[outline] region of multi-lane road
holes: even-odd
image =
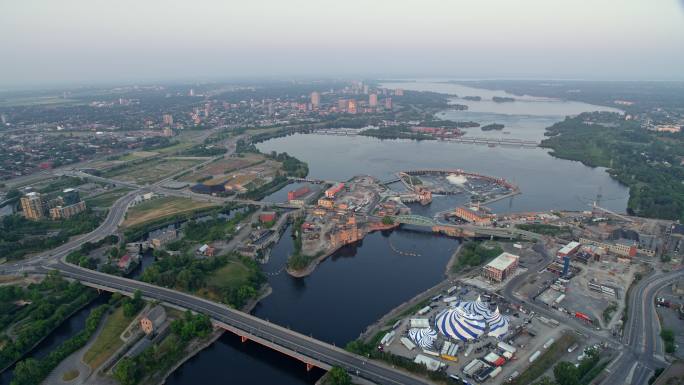
[[[684,276],[684,270],[677,270],[666,273],[653,273],[643,278],[633,286],[629,295],[628,309],[629,313],[624,329],[624,333],[621,340],[614,339],[605,331],[598,331],[578,320],[569,317],[561,319],[564,324],[570,326],[584,335],[600,341],[606,342],[619,350],[617,358],[607,367],[608,376],[603,380],[602,385],[646,385],[656,368],[668,366],[665,361],[662,341],[659,335],[660,327],[655,308],[655,297],[661,289]],[[511,279],[502,292],[502,296],[511,302],[517,302],[521,299],[516,297],[515,290],[533,274],[544,268],[555,257],[547,252],[546,257],[536,265],[529,267],[528,271]],[[525,307],[551,318],[557,318],[559,313],[545,306],[540,305],[531,300],[525,302]]]
[[[286,349],[296,356],[309,358],[311,363],[321,362],[329,366],[339,366],[351,373],[378,384],[403,384],[412,385],[427,384],[427,381],[412,375],[333,346],[242,312],[232,309],[220,304],[184,293],[129,279],[97,272],[72,265],[59,260],[53,260],[44,267],[59,270],[64,276],[81,281],[86,284],[128,293],[140,290],[144,297],[161,301],[207,315],[213,319],[236,329],[248,336],[259,338],[263,343]]]

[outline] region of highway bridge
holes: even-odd
[[[72,265],[60,260],[54,260],[44,265],[43,269],[60,271],[63,276],[79,281],[85,285],[102,290],[132,295],[138,289],[146,299],[155,300],[210,316],[216,325],[240,336],[244,341],[251,340],[293,357],[305,363],[307,368],[319,367],[327,370],[334,366],[342,367],[351,374],[378,384],[398,384],[419,385],[430,383],[412,375],[323,342],[218,303],[203,299],[192,295],[134,280],[106,274]]]
[[[513,238],[520,238],[531,241],[537,241],[543,239],[543,235],[519,229],[513,227],[509,228],[487,227],[468,224],[452,224],[439,222],[432,218],[418,215],[397,215],[392,217],[395,222],[398,223],[424,227],[429,227],[436,232],[442,232],[453,236],[476,237],[484,237]]]

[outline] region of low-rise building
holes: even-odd
[[[80,213],[84,212],[86,209],[86,204],[83,200],[74,204],[67,206],[59,206],[49,209],[50,218],[54,220],[67,219]]]
[[[275,221],[276,217],[276,213],[271,211],[263,211],[259,216],[259,221],[262,223],[267,223]]]
[[[492,281],[501,282],[513,274],[518,266],[519,256],[504,252],[503,252],[493,260],[483,267],[481,274],[484,277]]]
[[[454,211],[454,216],[470,223],[473,223],[479,225],[487,225],[491,224],[493,216],[489,213],[481,208],[477,207],[459,207]]]

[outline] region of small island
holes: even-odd
[[[483,99],[479,96],[464,96],[463,98],[464,100],[473,101],[480,101]]]
[[[454,104],[449,106],[452,107],[450,108],[461,111],[466,110],[468,110],[469,107],[466,105],[458,104]]]
[[[485,125],[481,127],[481,130],[484,131],[501,130],[505,127],[503,124],[493,123],[491,124]]]
[[[491,99],[495,102],[498,103],[510,102],[514,102],[515,100],[515,98],[509,97],[503,97],[495,96]]]

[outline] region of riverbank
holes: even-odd
[[[164,374],[160,380],[155,382],[155,384],[160,385],[164,385],[167,381],[168,377],[189,360],[200,352],[213,344],[222,336],[225,331],[220,328],[216,328],[209,338],[203,341],[191,342],[190,344],[191,348],[187,354],[167,371]]]
[[[391,310],[375,322],[367,327],[360,335],[359,339],[367,342],[377,334],[394,323],[396,319],[423,306],[431,298],[443,291],[447,289],[454,284],[457,274],[451,273],[452,268],[461,250],[463,242],[456,249],[447,263],[444,274],[446,278],[442,281],[434,286],[422,292]]]
[[[379,231],[393,230],[399,227],[399,224],[383,225],[385,224],[373,224],[369,230],[367,230],[359,240],[351,243],[347,243],[333,248],[320,256],[312,260],[304,269],[298,270],[294,270],[286,267],[286,272],[293,277],[298,278],[303,278],[312,274],[318,265],[327,258],[345,246],[360,242],[368,235],[374,232]]]

